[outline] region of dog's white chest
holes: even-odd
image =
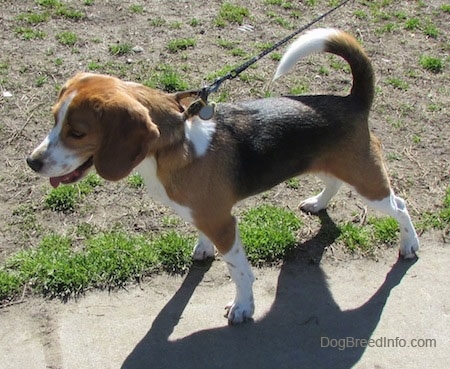
[[[166,191],[164,187],[160,181],[157,176],[157,165],[156,160],[152,157],[147,157],[135,168],[143,178],[150,196],[154,199],[160,202],[176,211],[185,221],[192,223],[191,209],[185,206],[179,204],[175,202],[169,198]]]

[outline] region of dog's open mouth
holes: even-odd
[[[86,162],[73,171],[69,173],[62,176],[56,177],[52,177],[50,178],[50,182],[51,186],[55,188],[59,186],[59,184],[68,184],[73,183],[83,178],[88,169],[93,165],[93,157],[90,157]]]

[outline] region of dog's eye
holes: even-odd
[[[84,137],[85,135],[86,134],[80,131],[74,130],[70,130],[69,132],[69,136],[76,139],[80,139]]]

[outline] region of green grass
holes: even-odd
[[[439,31],[435,25],[431,23],[429,23],[424,27],[423,32],[425,35],[433,38],[437,38],[439,35]]]
[[[196,40],[191,38],[185,38],[187,39],[182,38],[184,39],[174,39],[169,41],[167,47],[168,48],[170,52],[175,53],[179,51],[194,47],[196,44]]]
[[[15,228],[21,232],[17,233],[26,241],[33,235],[39,235],[43,230],[38,221],[36,208],[32,205],[28,204],[22,204],[12,211],[12,216],[10,222]]]
[[[85,18],[85,14],[83,12],[66,5],[63,1],[57,0],[36,0],[36,4],[46,9],[48,14],[54,17],[62,17],[71,20],[77,21]]]
[[[42,31],[33,28],[27,27],[16,27],[15,29],[15,33],[21,37],[24,40],[28,41],[38,39],[43,39],[46,37],[46,33]]]
[[[137,4],[133,4],[129,6],[130,11],[133,13],[138,14],[142,14],[144,11],[144,9],[142,5]]]
[[[64,31],[62,32],[61,32],[56,35],[56,39],[62,44],[66,46],[74,46],[78,39],[77,35],[73,32],[69,31]]]
[[[166,21],[164,19],[160,18],[157,18],[149,20],[150,25],[156,27],[161,27],[165,25],[166,23]]]
[[[309,84],[308,86],[307,82],[301,81],[297,81],[290,89],[290,94],[295,95],[301,95],[307,93],[309,90]]]
[[[380,218],[372,217],[368,219],[368,224],[371,226],[375,240],[375,241],[380,241],[386,244],[392,244],[396,242],[398,238],[399,227],[397,222],[394,218],[390,217],[384,217]]]
[[[337,239],[338,242],[342,242],[346,247],[346,248],[352,252],[359,251],[365,253],[369,252],[371,248],[371,241],[370,234],[367,227],[362,227],[349,222],[338,226],[340,233],[339,237]]]
[[[121,56],[130,54],[132,50],[132,45],[128,43],[119,43],[117,44],[111,45],[109,46],[109,50],[110,54],[118,56]]]
[[[243,243],[246,250],[249,261],[255,265],[259,265],[276,261],[283,258],[291,253],[297,245],[296,232],[301,227],[301,222],[293,212],[283,209],[267,205],[261,205],[245,212],[242,216],[242,220],[240,224],[240,230]]]
[[[183,272],[191,265],[191,253],[193,241],[191,237],[181,236],[171,232],[159,236],[154,239],[150,239],[143,236],[134,236],[121,231],[113,231],[98,234],[87,239],[84,246],[81,250],[76,251],[70,238],[54,234],[44,237],[40,244],[35,248],[19,252],[7,260],[6,264],[0,271],[0,301],[10,298],[21,290],[26,285],[35,293],[51,297],[58,297],[64,299],[81,294],[89,287],[102,288],[116,288],[124,285],[133,279],[140,279],[144,274],[148,274],[158,270],[164,270],[171,273],[178,273]]]
[[[421,66],[425,69],[434,73],[438,73],[442,71],[443,67],[443,60],[439,58],[430,56],[428,55],[422,55],[420,58],[419,62]]]
[[[47,8],[56,8],[63,5],[61,0],[35,0],[36,4]]]
[[[169,92],[173,92],[185,90],[189,89],[188,83],[183,79],[178,70],[166,64],[161,64],[156,67],[155,71],[151,77],[147,80],[142,83],[148,87],[155,88],[159,88],[165,91]]]
[[[397,77],[392,77],[387,79],[387,83],[395,88],[399,90],[406,91],[408,90],[409,86],[407,82]]]
[[[447,187],[446,191],[443,198],[442,207],[438,211],[434,212],[426,212],[422,213],[418,228],[424,231],[432,228],[437,229],[444,229],[450,226],[450,187]]]
[[[265,14],[273,21],[273,22],[283,27],[284,28],[289,29],[293,28],[292,24],[287,20],[281,16],[274,12],[270,11]]]
[[[200,25],[201,25],[201,21],[200,20],[196,18],[192,18],[192,20],[191,18],[188,24],[192,27],[196,27]]]
[[[54,211],[65,212],[70,212],[75,210],[83,198],[91,192],[96,187],[102,183],[99,176],[95,174],[89,174],[87,177],[78,183],[71,185],[62,185],[49,191],[44,200],[46,207]]]
[[[218,14],[214,20],[214,24],[218,27],[224,27],[228,24],[234,24],[243,25],[244,19],[249,17],[250,15],[248,8],[239,6],[228,2],[225,2],[221,7]]]
[[[22,280],[15,274],[17,273],[12,273],[8,271],[0,269],[0,304],[4,300],[12,297],[18,294],[23,284]]]
[[[143,188],[144,186],[144,181],[142,176],[138,173],[134,173],[134,174],[129,175],[127,179],[128,184],[133,188]]]
[[[78,10],[74,9],[70,7],[66,7],[65,5],[60,5],[62,6],[57,7],[55,14],[58,16],[68,19],[77,21],[82,19],[86,16],[85,15],[84,13]]]
[[[24,13],[20,14],[17,18],[18,20],[23,21],[31,25],[36,25],[40,23],[46,22],[50,18],[50,14],[47,12],[37,13],[39,12],[30,12],[28,13]]]
[[[291,189],[298,189],[300,186],[300,179],[297,177],[292,177],[285,182],[287,187]]]
[[[417,18],[409,18],[411,19],[406,20],[405,24],[405,28],[409,30],[415,30],[420,28],[421,27],[421,23],[419,19]]]
[[[370,217],[366,225],[359,225],[349,222],[339,225],[340,234],[337,241],[345,246],[345,248],[351,252],[360,252],[366,255],[371,255],[375,253],[376,248],[380,243],[388,245],[395,245],[398,241],[399,228],[396,220],[390,217]]]
[[[45,76],[41,76],[37,78],[35,82],[35,86],[39,88],[40,87],[44,86],[47,82],[47,77]]]

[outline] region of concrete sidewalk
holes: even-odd
[[[234,287],[228,279],[224,263],[218,259],[208,266],[196,266],[184,277],[157,276],[142,288],[132,287],[129,291],[89,293],[77,301],[66,303],[36,299],[0,310],[0,367],[5,369],[62,368],[66,369],[109,368],[345,368],[447,368],[450,361],[450,248],[437,240],[423,240],[418,261],[397,261],[395,250],[378,262],[367,260],[332,261],[328,258],[319,265],[296,262],[287,263],[279,269],[256,269],[255,295],[256,307],[255,321],[229,328],[223,315],[226,302],[233,296]],[[364,347],[364,341],[370,338],[374,347]],[[426,344],[437,347],[411,347]]]

